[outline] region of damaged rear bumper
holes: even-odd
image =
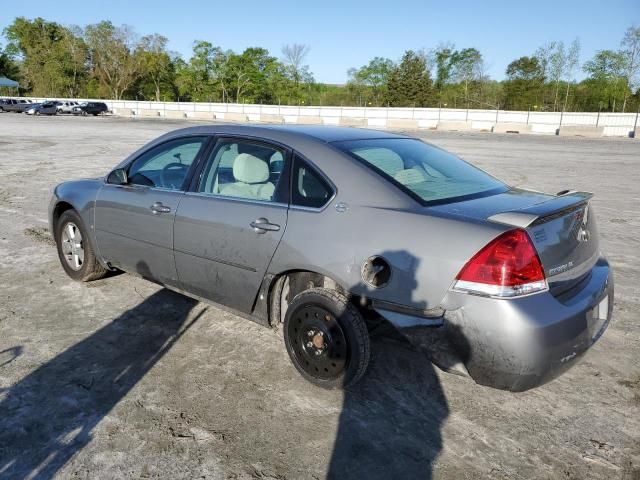
[[[443,303],[444,313],[438,326],[435,318],[414,318],[414,323],[380,309],[375,309],[414,344],[426,352],[435,364],[447,371],[468,375],[477,383],[495,388],[513,391],[524,391],[549,382],[576,364],[578,359],[598,340],[607,327],[612,316],[614,289],[612,272],[606,259],[600,258],[584,285],[569,297],[557,298],[548,292],[512,299],[496,299],[454,292],[448,293]]]

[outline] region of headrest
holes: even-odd
[[[429,180],[429,176],[425,172],[418,168],[414,167],[409,169],[399,171],[394,175],[394,179],[400,183],[404,185],[408,185],[420,183]]]
[[[355,150],[354,153],[363,158],[370,163],[383,171],[392,177],[399,171],[404,169],[404,163],[401,157],[395,152],[387,148],[373,147]]]
[[[262,183],[266,182],[269,177],[269,169],[266,162],[250,154],[244,153],[240,153],[236,158],[233,165],[233,174],[236,181],[249,184]]]

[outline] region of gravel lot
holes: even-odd
[[[0,478],[287,478],[355,478],[640,479],[640,190],[640,140],[423,132],[417,134],[457,154],[514,185],[552,192],[568,188],[593,191],[603,246],[616,272],[616,298],[613,324],[581,363],[561,378],[536,390],[515,394],[483,388],[466,379],[442,373],[403,343],[374,339],[372,364],[363,381],[350,393],[320,391],[306,383],[291,366],[278,333],[128,275],[117,275],[89,284],[72,283],[63,273],[45,228],[50,188],[62,180],[101,175],[131,151],[164,132],[187,124],[182,121],[55,117],[45,118],[3,113],[0,117]]]

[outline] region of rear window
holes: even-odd
[[[358,160],[362,162],[393,183],[424,205],[454,202],[500,193],[509,189],[506,185],[484,172],[474,167],[452,154],[416,139],[374,139],[339,142],[333,144]]]

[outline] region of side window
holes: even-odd
[[[333,194],[333,190],[330,186],[317,172],[310,168],[306,162],[296,155],[294,162],[292,188],[292,196],[291,200],[293,205],[315,208],[321,208],[329,201]]]
[[[180,190],[190,167],[202,147],[206,141],[208,137],[187,137],[166,142],[144,153],[131,164],[128,174],[129,183],[132,184]]]
[[[220,140],[211,154],[202,176],[198,191],[204,193],[254,200],[274,201],[278,185],[283,172],[284,164],[283,152],[274,147],[248,141],[236,140]]]

